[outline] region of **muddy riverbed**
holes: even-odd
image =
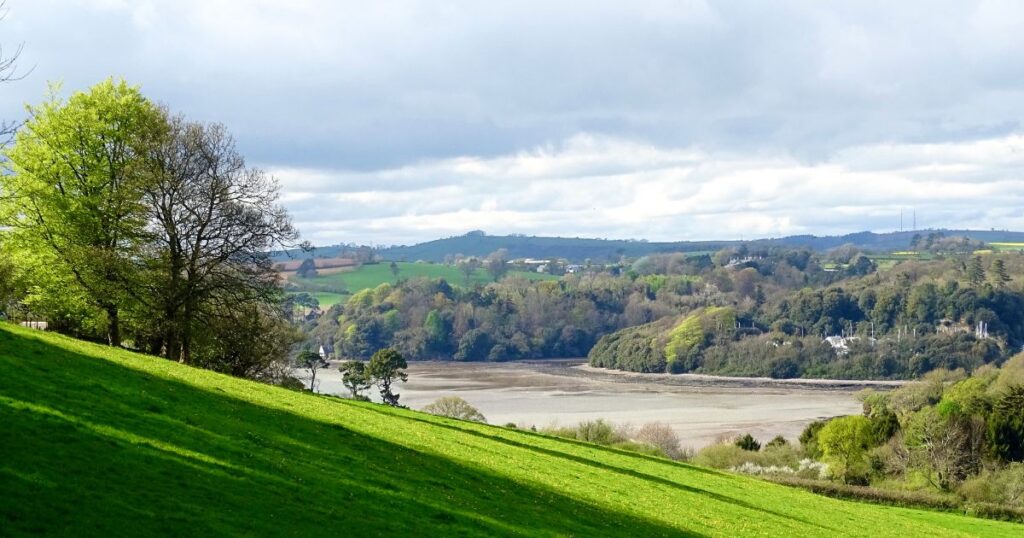
[[[678,433],[684,446],[699,448],[724,437],[732,437],[747,432],[764,441],[779,434],[794,440],[807,424],[816,419],[859,412],[861,406],[855,397],[855,392],[871,384],[890,389],[892,383],[790,380],[781,382],[767,379],[655,374],[632,374],[591,368],[578,361],[559,360],[500,363],[418,362],[410,364],[408,382],[399,384],[397,390],[404,405],[418,409],[441,396],[458,395],[478,408],[492,424],[515,423],[522,426],[572,425],[584,420],[603,418],[613,422],[637,425],[653,421],[666,422]],[[320,393],[347,394],[337,370],[333,367],[318,374]]]

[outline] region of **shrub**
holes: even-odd
[[[576,429],[575,436],[577,440],[585,441],[605,445],[609,445],[623,440],[619,436],[615,431],[612,425],[602,419],[580,423]]]
[[[680,445],[680,440],[673,430],[666,424],[659,422],[647,423],[640,427],[635,437],[637,441],[656,447],[658,449],[668,457],[674,459],[681,459],[683,454]]]
[[[744,450],[755,452],[759,451],[761,447],[760,443],[748,433],[735,439],[734,444],[738,447]]]
[[[967,480],[958,488],[958,492],[963,499],[974,502],[992,503],[1020,508],[1024,508],[1024,463],[1012,463],[1005,468],[985,471],[973,478]]]
[[[438,399],[424,407],[423,411],[431,414],[469,421],[486,423],[485,417],[474,407],[463,399],[457,396],[445,396]]]
[[[807,425],[799,437],[800,444],[806,456],[813,459],[817,459],[821,457],[821,451],[818,445],[817,438],[818,434],[828,421],[824,420],[818,420]]]
[[[734,444],[728,443],[720,443],[718,444],[710,445],[700,450],[693,458],[693,463],[703,466],[720,469],[729,469],[737,467],[753,459],[752,455],[756,454],[742,449]]]

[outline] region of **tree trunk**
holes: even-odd
[[[166,331],[165,339],[166,351],[166,358],[173,361],[178,361],[180,356],[180,345],[178,332],[176,328],[173,326]]]
[[[183,315],[179,327],[178,326],[181,342],[181,354],[179,362],[186,364],[191,364],[191,334],[192,320],[194,313],[194,309],[191,300],[186,300],[184,307]]]
[[[106,310],[108,318],[108,342],[110,346],[119,347],[121,344],[121,339],[119,321],[119,312],[117,306],[108,306]]]

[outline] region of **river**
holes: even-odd
[[[683,445],[697,449],[723,438],[749,433],[763,442],[780,434],[793,441],[808,423],[821,418],[858,413],[861,407],[854,394],[870,382],[775,381],[763,379],[738,379],[660,374],[630,374],[591,368],[579,361],[554,360],[494,363],[414,362],[408,367],[409,381],[397,385],[401,403],[417,410],[441,396],[458,395],[478,409],[491,424],[515,423],[520,426],[574,425],[581,421],[602,418],[618,424],[638,425],[658,420],[670,425],[679,436]],[[318,373],[319,392],[346,395],[339,372],[333,367]],[[884,389],[892,383],[876,383]]]

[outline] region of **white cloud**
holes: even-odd
[[[81,89],[112,74],[142,85],[145,94],[194,119],[226,123],[250,161],[275,170],[302,230],[314,241],[410,242],[474,228],[503,232],[667,239],[834,232],[896,227],[900,208],[917,208],[919,224],[941,226],[1021,227],[1021,134],[1024,124],[1024,6],[1011,0],[868,2],[708,2],[703,0],[454,2],[383,0],[377,2],[236,0],[9,0],[10,16],[0,23],[0,45],[25,43],[22,66],[35,68],[27,79],[1,86],[0,119],[21,117],[23,103],[41,100],[48,80],[64,80],[67,90]]]
[[[907,227],[915,210],[919,226],[1024,227],[1024,136],[1017,135],[972,142],[860,146],[840,153],[828,161],[809,165],[791,157],[752,158],[739,154],[702,152],[691,148],[671,149],[606,137],[578,135],[557,146],[492,158],[454,158],[371,172],[332,172],[324,170],[270,170],[285,180],[288,201],[307,236],[318,243],[366,240],[384,244],[414,242],[481,228],[493,233],[560,234],[662,240],[757,237],[816,232],[841,233],[865,229],[886,230],[898,227],[900,209],[905,209]],[[430,178],[426,188],[415,187],[415,178]],[[345,186],[331,193],[330,185]]]

